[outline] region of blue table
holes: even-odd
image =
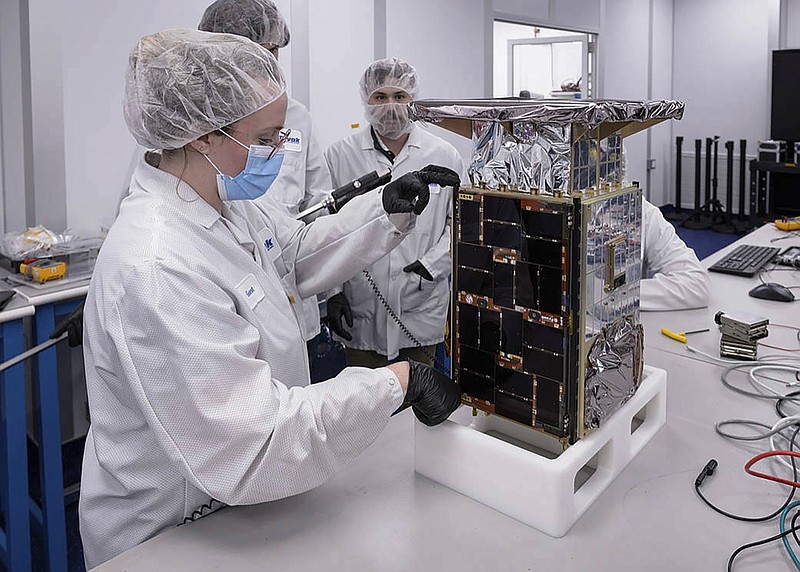
[[[0,403],[2,407],[0,434],[2,438],[0,472],[0,506],[5,516],[5,529],[0,532],[0,554],[9,572],[28,572],[31,568],[31,556],[28,499],[28,475],[24,363],[12,367],[0,374]],[[6,361],[24,352],[23,318],[34,315],[34,307],[17,295],[0,314],[0,343],[2,347],[2,361]]]
[[[40,512],[34,509],[33,514],[42,524],[45,538],[47,571],[52,572],[66,572],[68,567],[66,537],[59,400],[56,345],[38,354],[36,361],[38,374],[35,381],[36,397],[35,415],[39,446],[40,481],[42,502]],[[34,331],[35,344],[45,342],[53,330],[57,320],[68,314],[83,300],[88,289],[88,282],[81,285],[54,292],[31,294],[31,289],[25,289],[24,295],[35,308]]]

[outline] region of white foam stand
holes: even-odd
[[[432,429],[415,422],[415,466],[416,472],[554,537],[562,537],[578,519],[654,436],[666,422],[666,371],[645,366],[642,383],[632,398],[597,429],[562,452],[560,443],[552,437],[498,417],[481,413],[468,426],[449,420]]]

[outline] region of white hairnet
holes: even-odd
[[[217,33],[228,33],[243,36],[261,45],[269,47],[282,48],[289,44],[290,36],[288,26],[274,3],[270,0],[217,0],[206,9],[198,27],[199,30]]]
[[[397,58],[390,58],[374,61],[365,71],[360,81],[360,92],[362,100],[365,104],[372,94],[378,89],[389,86],[401,89],[408,93],[413,100],[417,97],[418,86],[416,70],[408,63]]]
[[[142,37],[129,56],[124,103],[124,116],[130,131],[140,145],[153,149],[176,149],[203,135],[242,119],[278,99],[285,91],[284,79],[276,60],[267,50],[243,37],[229,34],[213,34],[195,30],[173,29]]]

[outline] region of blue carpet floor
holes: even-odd
[[[687,229],[672,221],[676,228],[676,232],[680,237],[690,248],[694,249],[699,259],[703,259],[734,242],[739,239],[743,235],[717,233],[710,230],[695,230]]]
[[[699,259],[702,260],[712,254],[734,242],[743,236],[743,234],[725,234],[716,232],[710,229],[704,230],[698,230],[688,229],[682,226],[679,221],[669,221],[675,226],[677,234],[687,245],[695,251]],[[667,215],[673,211],[673,207],[670,205],[665,207],[661,207],[662,212]]]

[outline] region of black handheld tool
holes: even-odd
[[[329,192],[326,198],[321,202],[300,212],[296,218],[300,220],[325,208],[332,214],[337,212],[349,200],[359,195],[386,184],[392,180],[392,172],[388,170],[381,170],[383,172],[373,171],[340,187]]]

